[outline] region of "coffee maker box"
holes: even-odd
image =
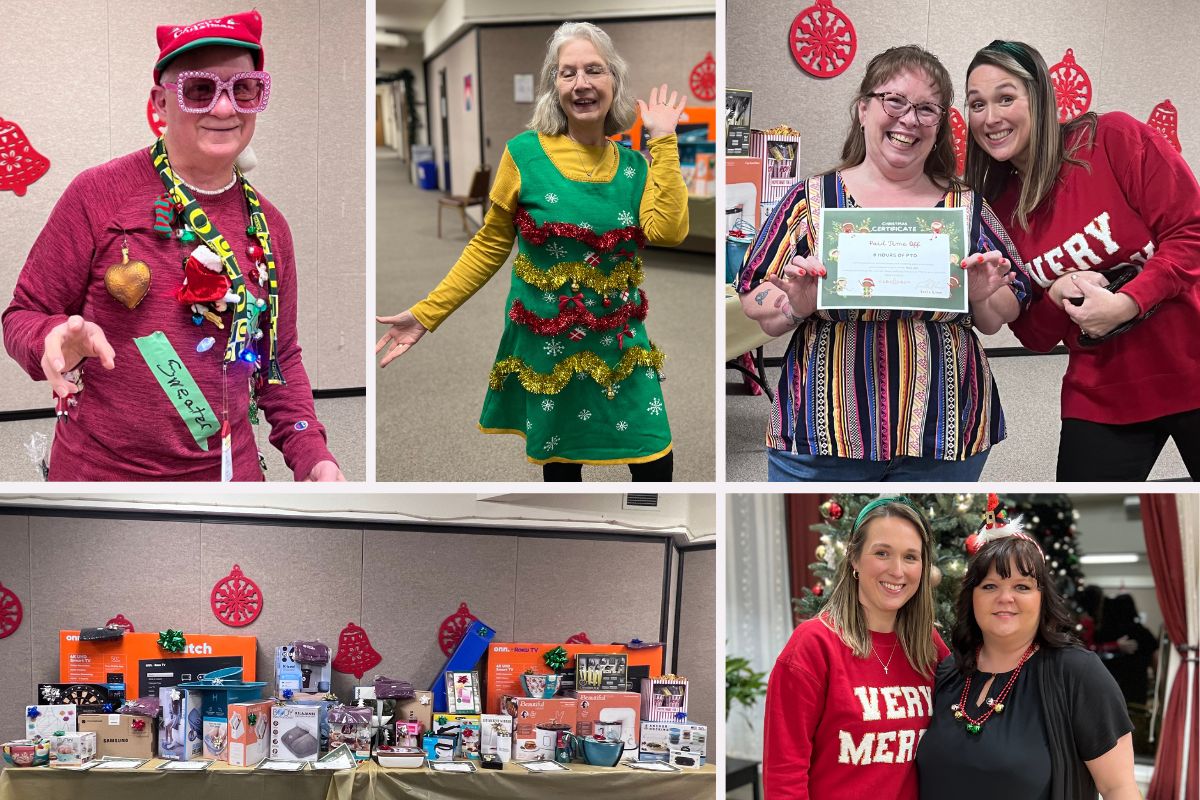
[[[673,761],[672,751],[676,751],[693,760],[698,760],[697,766],[703,766],[706,762],[707,726],[680,722],[641,722],[640,735],[639,761]],[[682,766],[694,766],[680,762]]]
[[[495,754],[500,758],[501,762],[506,763],[512,759],[513,747],[513,718],[505,714],[485,714],[480,716],[481,732],[481,755]]]
[[[573,694],[578,701],[576,733],[587,738],[601,733],[607,739],[620,738],[624,743],[622,760],[638,760],[640,697],[640,693],[628,692],[577,691]]]
[[[92,732],[96,734],[96,755],[102,758],[106,756],[143,759],[149,759],[157,756],[158,727],[158,719],[134,715],[115,714],[80,714],[78,718],[78,727],[81,732]]]
[[[270,737],[272,701],[260,701],[251,703],[233,703],[228,708],[229,737],[228,752],[228,762],[234,766],[253,766],[265,758],[268,753]]]
[[[501,705],[505,712],[513,718],[513,760],[518,761],[531,761],[544,759],[549,748],[549,758],[553,758],[553,745],[540,740],[539,726],[550,725],[564,725],[574,733],[577,720],[578,699],[572,698],[559,698],[547,699],[504,696]]]
[[[291,761],[316,761],[320,750],[319,708],[311,706],[284,705],[271,707],[271,725],[270,758]]]
[[[274,666],[276,691],[280,697],[284,691],[289,689],[295,693],[317,693],[324,694],[329,692],[331,684],[331,665],[328,660],[323,664],[300,662],[295,659],[295,648],[293,644],[276,646],[274,656]]]
[[[159,729],[159,756],[163,759],[185,761],[201,758],[203,750],[202,696],[200,692],[194,692],[172,686],[160,688],[159,693],[163,722]]]

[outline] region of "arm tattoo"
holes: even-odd
[[[770,291],[765,289],[757,294],[754,298],[757,304],[761,306],[763,302],[768,295]]]

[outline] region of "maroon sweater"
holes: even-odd
[[[220,480],[221,436],[209,437],[207,452],[200,449],[132,341],[160,330],[167,336],[218,418],[226,395],[232,439],[234,481],[263,481],[253,429],[248,420],[250,365],[230,364],[223,393],[222,364],[231,313],[225,312],[223,332],[206,320],[199,328],[191,322],[191,311],[175,299],[185,256],[199,244],[162,239],[152,230],[155,200],[164,190],[147,150],[140,150],[79,174],[62,195],[28,256],[2,323],[6,350],[34,380],[45,380],[40,362],[47,333],[74,313],[99,325],[115,352],[115,370],[107,370],[89,360],[84,366],[83,388],[67,422],[57,424],[50,462],[50,480]],[[334,460],[326,445],[324,428],[315,418],[311,388],[303,365],[296,333],[297,310],[295,261],[290,230],[280,212],[262,197],[277,265],[280,300],[278,360],[287,384],[260,388],[259,405],[271,427],[270,442],[280,450],[297,480],[305,479],[319,460]],[[197,198],[220,232],[227,238],[244,271],[250,266],[246,257],[248,214],[240,185],[218,196]],[[130,260],[146,262],[152,275],[149,291],[136,309],[129,310],[106,291],[104,277],[108,266],[121,263],[122,238],[127,236]],[[198,354],[195,345],[207,335],[217,339],[211,350]],[[251,295],[265,297],[265,290],[247,280]]]

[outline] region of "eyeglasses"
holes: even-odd
[[[176,83],[163,83],[164,88],[175,92],[180,107],[184,112],[196,114],[208,113],[215,108],[223,92],[227,93],[235,110],[240,113],[260,113],[267,108],[270,89],[270,77],[267,72],[259,71],[238,73],[225,80],[212,73],[200,71],[184,71],[178,77]]]
[[[925,103],[915,104],[902,94],[887,92],[885,93],[871,93],[866,96],[880,99],[884,111],[891,117],[899,119],[905,116],[910,108],[915,109],[916,117],[919,124],[923,126],[936,126],[940,121],[947,111],[942,106],[932,103]]]
[[[566,85],[573,85],[579,76],[583,75],[585,84],[590,85],[610,74],[610,70],[604,65],[595,64],[585,67],[581,72],[571,68],[564,68],[556,71],[556,79],[559,84]]]

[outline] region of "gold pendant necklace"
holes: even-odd
[[[568,138],[577,145],[576,154],[577,160],[588,179],[591,179],[596,170],[605,162],[608,156],[610,141],[605,140],[603,151],[599,158],[595,161],[590,169],[588,169],[583,157],[583,152],[587,147],[581,143],[568,133]]]

